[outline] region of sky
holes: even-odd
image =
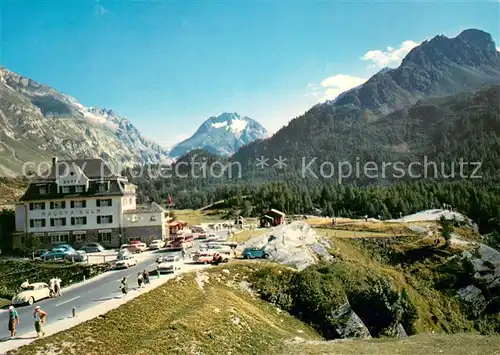
[[[191,135],[208,117],[227,112],[235,112],[256,119],[272,133],[315,105],[365,81],[382,67],[397,67],[405,55],[416,45],[439,34],[453,37],[466,28],[477,28],[489,32],[500,47],[499,1],[482,2],[336,1],[239,1],[85,0],[0,0],[0,65],[72,96],[84,105],[111,109],[128,118],[147,137],[167,147]]]

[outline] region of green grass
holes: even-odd
[[[285,267],[263,262],[235,262],[230,264],[205,270],[209,278],[201,290],[197,284],[195,273],[186,274],[159,287],[104,315],[57,334],[41,339],[8,354],[38,355],[44,353],[108,355],[111,351],[117,354],[218,354],[336,354],[355,355],[399,354],[410,355],[433,354],[476,354],[481,355],[500,354],[500,336],[483,336],[473,333],[462,334],[424,333],[404,339],[387,339],[324,341],[312,328],[254,295],[239,286],[257,271],[265,267],[285,270]],[[436,304],[436,307],[443,307],[445,312],[446,305]],[[228,269],[230,273],[224,273],[222,269]]]
[[[339,229],[325,228],[314,228],[316,232],[320,235],[330,238],[352,238],[385,237],[394,236],[388,233],[383,232],[361,231],[343,230]]]
[[[199,225],[203,223],[220,222],[223,216],[220,212],[216,211],[203,211],[188,209],[182,210],[172,210],[176,220],[181,220],[187,223],[188,226]]]
[[[316,355],[320,354],[343,355],[386,355],[390,354],[413,355],[431,354],[462,355],[487,355],[500,354],[500,336],[485,336],[474,334],[455,334],[451,335],[441,334],[422,334],[401,340],[397,339],[350,341],[313,342],[295,343],[289,344],[286,349],[280,354],[293,354]]]
[[[223,266],[232,272],[228,275],[221,272],[223,267],[209,269],[209,283],[205,283],[203,291],[197,286],[195,273],[186,274],[179,280],[173,280],[162,286],[133,300],[101,317],[89,321],[73,328],[37,341],[20,349],[19,353],[25,355],[35,355],[57,349],[63,354],[149,354],[229,354],[255,354],[276,353],[284,350],[286,346],[283,339],[293,339],[296,335],[311,340],[320,340],[318,334],[311,328],[284,312],[279,311],[272,305],[263,301],[237,286],[259,263],[239,263]]]
[[[263,229],[255,229],[253,230],[244,230],[236,233],[228,238],[229,241],[241,243],[239,242],[245,242],[250,239],[257,236],[261,235],[267,232],[269,230]]]

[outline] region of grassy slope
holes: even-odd
[[[203,211],[186,209],[182,210],[175,210],[171,210],[175,216],[176,220],[181,220],[187,222],[189,226],[198,225],[205,223],[218,222],[222,221],[222,215],[216,211],[217,212],[211,211]]]
[[[452,335],[436,334],[421,334],[402,340],[376,340],[354,341],[309,342],[289,344],[286,350],[281,354],[307,354],[314,355],[321,354],[364,355],[383,355],[392,354],[411,355],[434,354],[473,355],[485,355],[500,354],[500,336],[490,337],[473,334],[456,334]]]
[[[500,349],[500,337],[486,337],[474,334],[445,335],[441,334],[422,334],[402,340],[395,339],[329,342],[322,341],[312,329],[283,312],[253,296],[238,286],[245,276],[265,263],[251,263],[239,262],[225,266],[231,271],[229,275],[224,274],[221,267],[208,269],[209,279],[201,291],[196,281],[196,273],[188,274],[154,290],[105,315],[55,335],[42,339],[9,354],[31,355],[49,353],[49,349],[58,350],[63,354],[110,354],[110,348],[114,354],[230,354],[263,354],[267,353],[282,354],[405,354],[495,354],[494,349]]]
[[[98,354],[109,355],[112,348],[114,354],[211,354],[224,353],[259,354],[284,351],[285,345],[281,339],[292,339],[298,335],[307,339],[319,339],[318,335],[310,328],[284,312],[278,312],[276,308],[254,297],[248,292],[225,284],[235,279],[237,271],[241,276],[247,267],[230,267],[232,273],[226,277],[219,267],[211,269],[209,282],[202,291],[197,284],[195,274],[186,274],[181,280],[171,281],[155,290],[143,295],[121,307],[103,316],[80,325],[74,328],[40,340],[19,350],[18,354],[29,355],[50,347],[60,348],[63,354]]]
[[[257,236],[261,235],[267,232],[269,230],[263,229],[256,229],[252,230],[245,230],[238,232],[237,232],[229,237],[228,240],[234,242],[245,242],[250,239]]]

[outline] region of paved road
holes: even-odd
[[[35,303],[33,306],[20,306],[16,307],[20,317],[20,323],[18,326],[17,336],[21,337],[27,333],[32,332],[34,328],[32,311],[33,312],[35,305],[39,305],[47,314],[47,323],[52,323],[72,316],[72,308],[75,307],[77,312],[81,312],[94,306],[101,302],[109,300],[113,298],[121,298],[121,292],[119,288],[121,280],[125,275],[128,279],[129,290],[137,287],[137,273],[145,269],[149,271],[156,270],[156,260],[158,256],[164,254],[164,251],[146,252],[139,256],[137,266],[129,269],[110,271],[94,280],[89,280],[81,285],[63,292],[62,296],[55,298],[46,299]],[[5,340],[10,334],[8,331],[8,315],[7,311],[0,311],[0,341]],[[228,231],[217,231],[217,235],[226,235]],[[154,272],[151,277],[156,277]]]

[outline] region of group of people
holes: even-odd
[[[47,313],[41,310],[40,306],[36,306],[33,313],[35,331],[36,331],[38,337],[45,335],[45,333],[43,330],[43,324],[45,324],[46,320]],[[11,334],[10,337],[15,338],[17,334],[17,327],[20,322],[20,318],[18,313],[14,306],[9,306],[9,330]]]
[[[145,270],[143,272],[139,273],[138,272],[137,281],[139,288],[141,288],[143,284],[146,285],[150,284],[149,274],[150,273]]]
[[[137,278],[138,287],[141,289],[143,285],[147,285],[150,284],[150,276],[148,271],[144,270],[143,272],[138,273]],[[128,292],[128,284],[127,277],[123,277],[120,283],[119,287],[122,292],[123,295],[126,295]]]

